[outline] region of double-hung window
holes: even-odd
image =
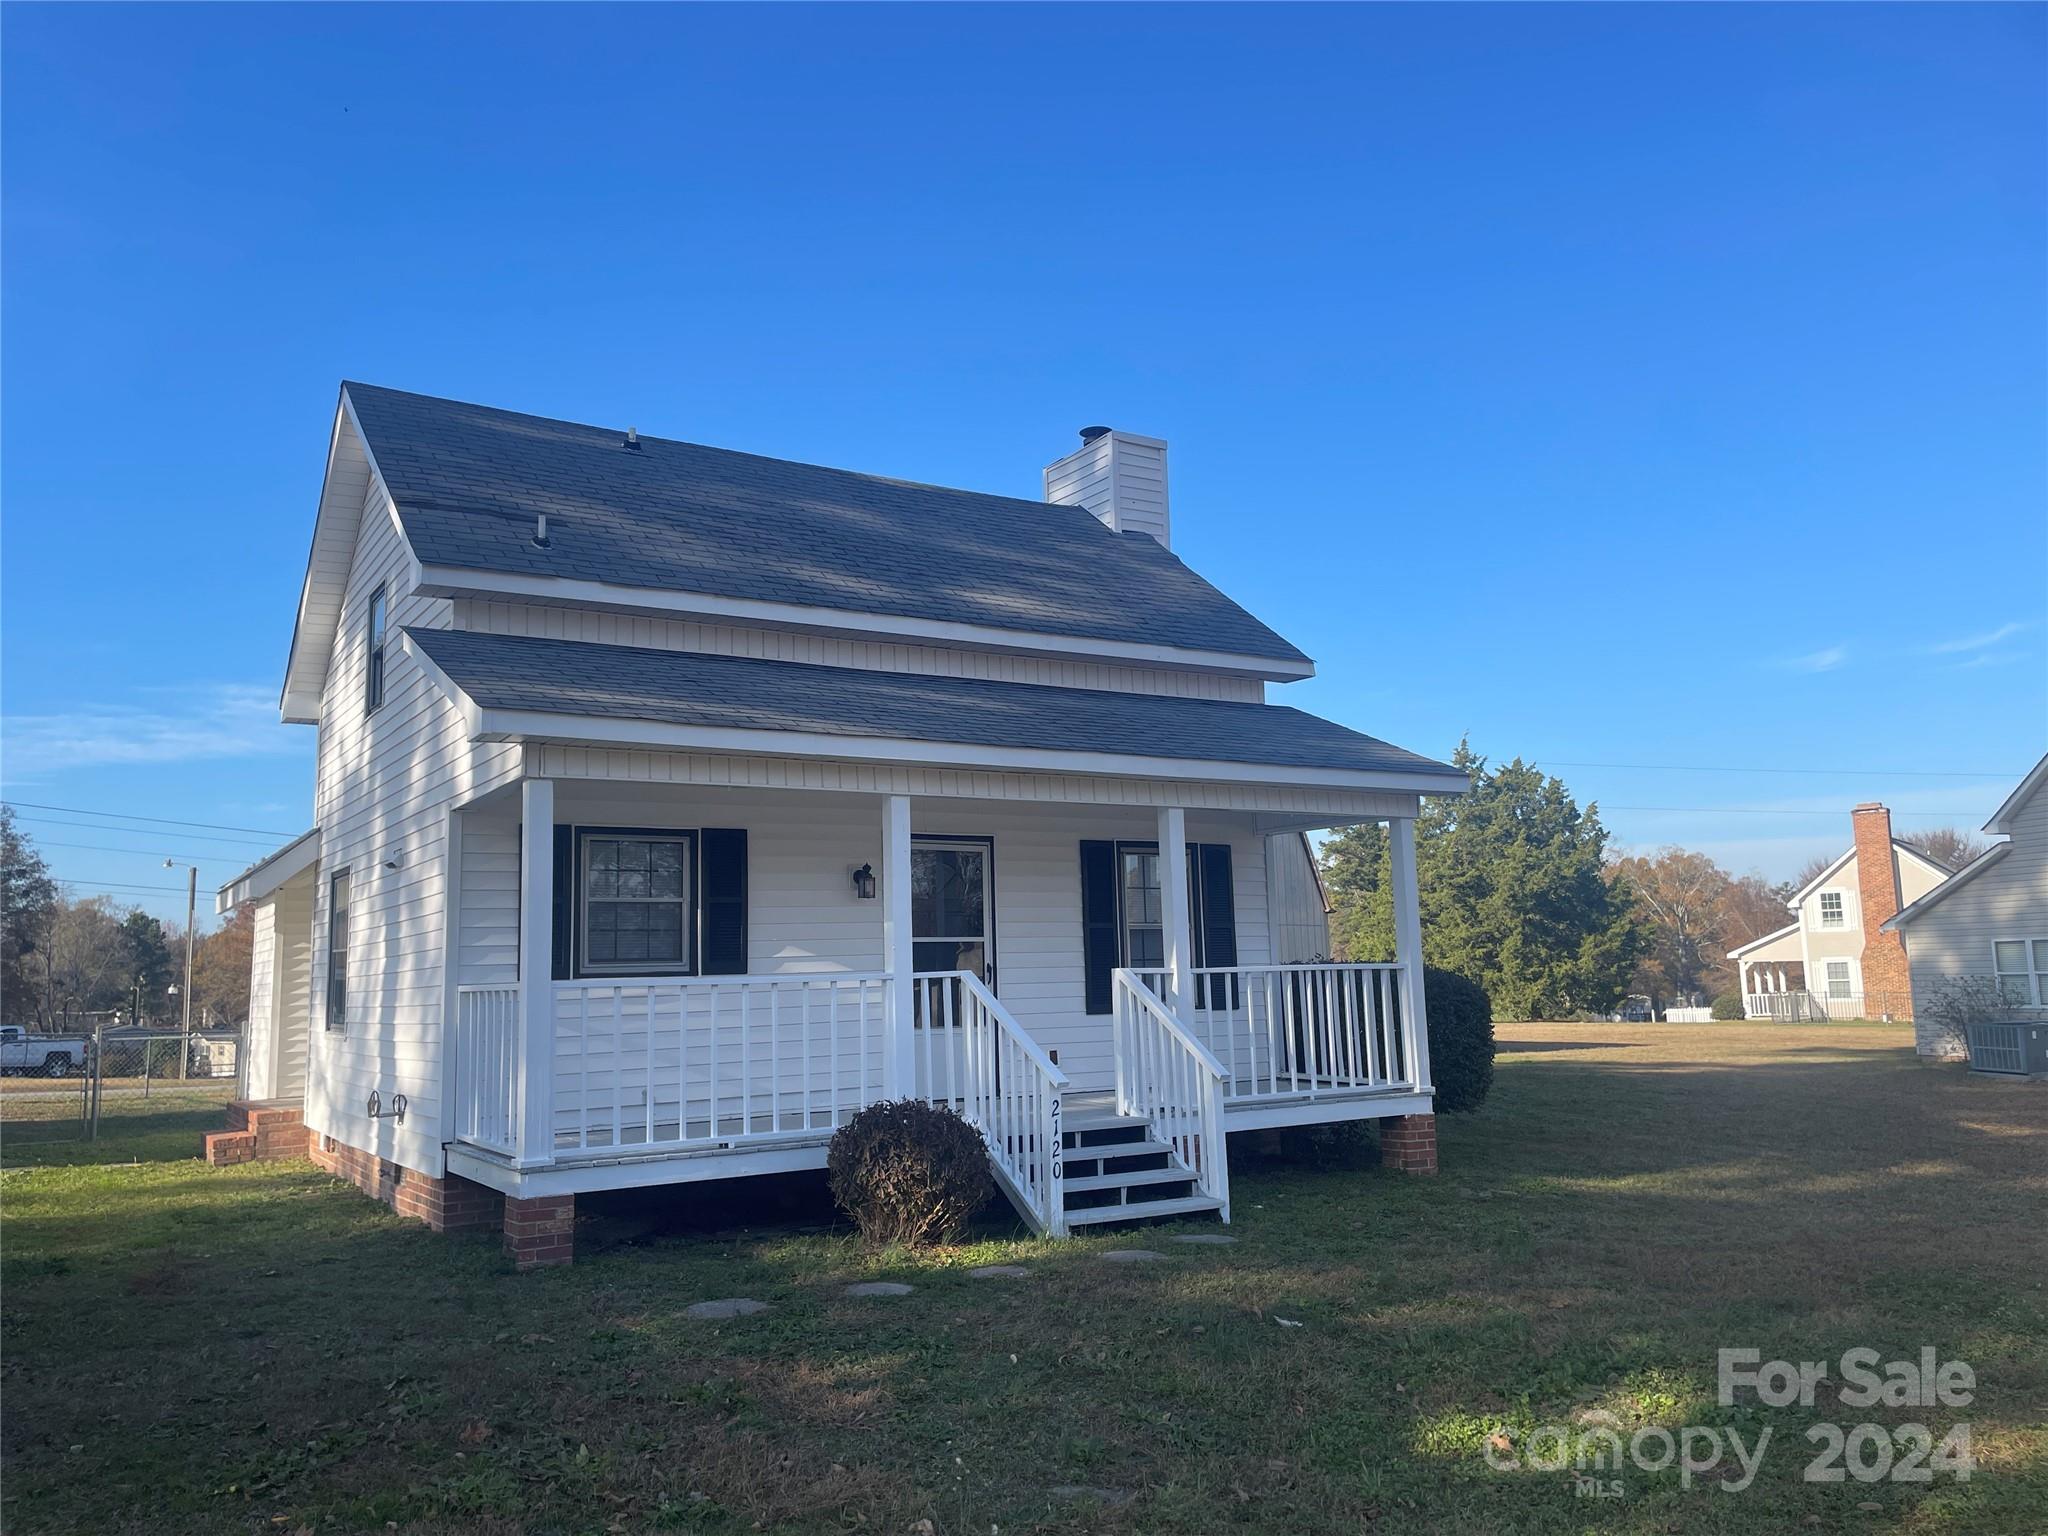
[[[2048,939],[2015,940],[1998,940],[1993,944],[1996,981],[2003,1001],[2011,1007],[2048,1006]]]
[[[581,833],[579,867],[581,972],[585,974],[689,974],[695,971],[695,833],[592,830]]]
[[[386,589],[381,585],[370,595],[365,630],[366,649],[365,662],[365,713],[373,713],[384,700],[386,639]]]
[[[1826,996],[1830,1000],[1849,1000],[1854,996],[1851,964],[1846,960],[1830,960],[1825,963]]]
[[[350,936],[350,906],[351,884],[349,872],[344,870],[334,874],[330,882],[325,1029],[329,1032],[344,1032],[346,1028],[348,955]]]
[[[1820,923],[1823,929],[1839,929],[1846,926],[1846,915],[1844,894],[1839,891],[1823,891],[1819,896]]]

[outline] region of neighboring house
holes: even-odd
[[[1924,1055],[1959,1054],[1959,1045],[1946,1031],[1934,1005],[1945,989],[1965,978],[1990,980],[2015,1020],[2040,1021],[2048,1017],[2048,791],[2048,757],[2042,758],[1982,829],[2000,839],[1970,863],[1886,921],[1886,930],[1901,938],[1912,964],[1917,1048]]]
[[[566,1261],[578,1193],[822,1166],[830,1133],[866,1102],[914,1095],[953,1105],[983,1133],[999,1183],[1038,1230],[1143,1215],[1228,1211],[1226,1130],[1391,1116],[1382,1147],[1397,1167],[1435,1168],[1414,864],[1419,797],[1465,791],[1457,770],[1264,698],[1314,664],[1171,553],[1164,443],[1098,428],[1045,472],[1045,503],[914,484],[350,384],[341,391],[282,699],[284,720],[318,726],[316,828],[221,891],[221,906],[256,902],[250,1102],[208,1146],[217,1162],[308,1144],[316,1160],[437,1227],[498,1219],[521,1264]],[[1390,823],[1399,947],[1391,965],[1316,964],[1329,939],[1305,831],[1378,819]]]
[[[1893,836],[1888,808],[1872,802],[1854,807],[1852,846],[1786,902],[1795,919],[1787,926],[1728,953],[1736,964],[1747,1017],[1790,1021],[1857,1018],[1905,1018],[1913,1016],[1913,993],[1905,948],[1884,926],[1904,905],[1920,898],[1949,876],[1946,868]]]

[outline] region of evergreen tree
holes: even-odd
[[[1562,1018],[1581,1011],[1605,1011],[1622,997],[1642,942],[1633,893],[1625,880],[1608,880],[1603,864],[1607,835],[1594,805],[1580,809],[1563,783],[1518,759],[1493,770],[1462,741],[1452,763],[1473,777],[1468,796],[1427,800],[1417,823],[1418,895],[1426,963],[1468,976],[1487,989],[1499,1018]],[[1392,959],[1394,942],[1388,840],[1384,825],[1372,824],[1336,832],[1323,846],[1323,869],[1334,907],[1331,932],[1341,958],[1363,961]]]
[[[13,808],[0,804],[0,1012],[8,1023],[24,1023],[37,1014],[44,995],[31,957],[46,940],[56,899],[56,887],[40,854],[29,839],[17,829]]]

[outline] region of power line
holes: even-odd
[[[163,892],[184,896],[187,888],[180,886],[166,886],[103,882],[56,877],[52,877],[55,884],[77,888],[112,891],[135,892]]]
[[[220,864],[234,862],[223,855],[192,856],[161,848],[148,850],[43,840],[37,846],[42,847],[140,855],[157,858],[170,858],[180,863],[191,864]],[[119,829],[111,828],[106,830],[148,830],[137,828]]]
[[[302,834],[296,833],[228,825],[150,817],[129,813],[121,813],[14,800],[6,803],[22,808],[78,814],[175,826],[235,832],[249,832],[268,837],[293,838]]]
[[[112,826],[57,817],[36,815],[20,815],[17,819],[24,822],[92,830],[131,831],[148,831],[148,828]],[[269,847],[273,845],[267,840],[226,836],[181,830],[177,835],[195,840],[201,840],[255,847]]]
[[[1830,809],[1781,809],[1775,808],[1615,805],[1597,801],[1597,796],[1594,801],[1602,811],[1665,812],[1693,814],[1735,814],[1827,817],[1833,818],[1850,815],[1850,808]],[[1894,817],[1936,818],[1962,820],[1969,820],[1982,813],[1958,811],[1890,811]]]
[[[1874,778],[1935,777],[2016,780],[2021,774],[1943,770],[1909,770],[1850,768],[1782,767],[1742,767],[1711,765],[1620,763],[1576,761],[1530,757],[1525,758],[1531,765],[1640,771],[1677,771],[1707,773],[1804,775],[1838,777],[1857,776]]]

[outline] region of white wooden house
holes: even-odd
[[[915,1094],[955,1106],[982,1132],[1001,1186],[1040,1231],[1129,1216],[1229,1211],[1226,1131],[1343,1119],[1401,1117],[1383,1143],[1403,1166],[1435,1166],[1412,843],[1420,796],[1463,792],[1456,770],[1266,699],[1268,687],[1313,675],[1312,662],[1170,552],[1165,444],[1098,428],[1045,472],[1045,503],[895,481],[351,384],[340,395],[282,700],[283,719],[319,730],[315,829],[221,891],[222,908],[257,903],[251,1095],[242,1122],[302,1117],[316,1159],[436,1225],[502,1218],[521,1263],[564,1260],[577,1193],[822,1166],[830,1132],[868,1101]],[[1330,965],[1303,831],[1368,820],[1390,823],[1401,947],[1392,964]]]

